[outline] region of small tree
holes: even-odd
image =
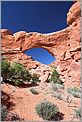
[[[35,109],[37,113],[39,116],[40,117],[41,117],[45,120],[50,120],[55,117],[58,112],[58,110],[59,110],[57,106],[53,104],[52,103],[45,100],[45,101],[42,102],[36,105]]]
[[[62,84],[64,82],[58,77],[60,77],[59,73],[55,70],[57,69],[55,67],[51,75],[50,81],[54,83],[58,83]]]
[[[10,69],[9,71],[10,65],[10,63],[6,60],[2,60],[1,63],[1,76],[3,77],[3,81],[5,81],[9,78],[10,74]]]
[[[10,80],[12,81],[17,85],[19,85],[24,82],[29,82],[31,78],[31,75],[28,70],[26,70],[24,66],[21,64],[17,62],[15,62],[11,65],[10,70],[11,77]]]

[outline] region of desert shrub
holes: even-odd
[[[62,100],[62,93],[60,92],[55,92],[51,95],[57,99]]]
[[[74,110],[74,113],[75,117],[80,119],[81,117],[81,108],[78,108]]]
[[[13,80],[13,77],[12,79],[15,84],[17,86],[21,85],[23,82],[23,81],[19,79],[15,79]]]
[[[36,89],[32,88],[31,87],[30,92],[33,94],[38,94],[38,91]]]
[[[10,69],[10,63],[6,60],[2,60],[1,63],[1,75],[3,79],[4,83],[10,76],[10,72],[9,67]]]
[[[24,119],[20,117],[15,113],[11,113],[8,111],[6,106],[2,104],[1,105],[1,121],[15,121],[20,120],[20,121],[24,120]]]
[[[71,88],[69,88],[67,89],[68,93],[73,95],[75,97],[80,98],[81,96],[81,90],[79,88],[75,87]]]
[[[5,105],[1,104],[1,121],[5,121],[5,120],[7,116],[7,107]]]
[[[11,83],[11,84],[20,85],[24,82],[30,82],[32,84],[37,84],[37,82],[40,82],[39,78],[37,74],[33,74],[31,75],[27,69],[21,64],[17,62],[13,62],[10,66],[10,63],[4,59],[3,61],[2,59],[1,66],[1,75],[3,79],[3,81]]]
[[[40,82],[38,75],[34,73],[33,75],[32,73],[31,83],[33,84],[37,84],[37,82]]]
[[[18,121],[16,120],[20,121],[23,121],[24,119],[20,117],[20,116],[15,113],[9,113],[7,120],[10,121]]]
[[[45,120],[50,120],[55,117],[55,116],[58,112],[58,110],[59,110],[57,106],[53,104],[52,103],[45,100],[45,101],[42,102],[37,104],[35,108],[36,111],[39,116],[40,117],[41,117]]]
[[[63,89],[64,91],[64,84],[54,83],[52,83],[52,90],[55,91],[59,89]]]
[[[17,62],[15,62],[11,65],[10,70],[10,75],[11,73],[10,81],[12,81],[16,84],[14,85],[19,85],[23,83],[24,82],[29,82],[31,78],[31,75],[27,69],[25,69],[25,67],[21,64]]]
[[[58,77],[60,77],[59,73],[55,70],[57,69],[55,67],[54,70],[52,72],[50,80],[51,82],[56,83],[62,84],[64,82]]]

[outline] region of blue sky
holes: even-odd
[[[18,31],[36,32],[45,33],[49,33],[58,31],[67,27],[66,19],[67,13],[69,9],[73,3],[72,1],[44,1],[17,1],[2,1],[1,6],[1,28],[6,28],[10,30],[14,33]],[[41,55],[42,54],[45,52],[49,58],[49,60],[51,59],[52,61],[52,58],[50,58],[47,52],[41,50],[42,49],[37,49],[37,51],[40,55],[40,52],[42,51]],[[49,63],[47,59],[43,58],[42,57],[41,62],[45,60],[46,64]],[[35,51],[33,50],[31,50],[33,56],[34,55],[35,57]],[[36,60],[37,60],[37,54],[36,56]]]
[[[33,59],[38,61],[44,64],[48,64],[52,63],[55,59],[55,57],[54,57],[46,50],[42,48],[32,48],[34,49],[30,49],[26,51],[25,50],[25,54],[27,54],[33,57]],[[37,53],[37,51],[38,51],[38,52]]]

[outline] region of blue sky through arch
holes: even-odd
[[[26,54],[30,56],[35,60],[38,61],[43,64],[47,64],[47,65],[52,63],[52,62],[56,60],[56,58],[52,56],[53,55],[49,53],[46,49],[40,48],[34,48],[30,49],[24,52],[24,54]]]

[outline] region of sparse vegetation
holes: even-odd
[[[32,73],[31,83],[33,84],[37,84],[37,82],[40,82],[38,75],[34,73],[33,75]]]
[[[42,102],[36,105],[35,109],[37,113],[39,116],[40,117],[41,117],[45,120],[50,120],[55,117],[55,116],[58,112],[59,111],[58,107],[50,102],[49,102],[45,100],[45,101]]]
[[[60,77],[59,73],[55,70],[57,69],[55,67],[54,70],[52,72],[51,77],[49,81],[53,83],[57,83],[62,84],[64,82],[58,77]]]
[[[64,84],[54,83],[52,83],[52,90],[55,91],[59,89],[63,89],[64,91]]]
[[[1,75],[3,78],[4,82],[8,81],[7,80],[10,76],[10,72],[9,67],[10,69],[10,63],[6,60],[2,60],[1,63]]]
[[[36,86],[35,88],[31,86],[34,86],[39,82],[39,78],[37,74],[30,74],[30,72],[21,64],[17,62],[15,62],[10,65],[10,64],[7,60],[3,60],[1,63],[2,76],[4,81],[9,80],[10,83],[14,82],[13,83],[18,86],[25,82],[24,86],[27,87],[27,86],[25,86],[27,81],[28,86],[32,88],[30,88],[30,95],[35,94],[39,94],[39,92]],[[55,68],[51,75],[50,81],[51,83],[40,84],[44,86],[42,86],[38,87],[41,90],[43,90],[42,95],[47,92],[48,94],[52,96],[53,97],[50,97],[53,103],[53,99],[56,99],[63,100],[68,107],[69,107],[70,103],[74,102],[73,101],[71,100],[75,97],[80,98],[81,96],[81,89],[79,88],[73,87],[75,88],[68,88],[68,93],[70,94],[64,94],[62,93],[66,91],[61,91],[64,90],[64,85],[60,78],[60,76],[56,70]],[[35,110],[39,116],[40,117],[41,117],[45,120],[55,120],[55,118],[59,119],[60,114],[60,112],[58,116],[59,109],[56,105],[52,104],[52,103],[45,100],[36,105]],[[10,113],[10,116],[6,106],[2,105],[1,106],[1,121],[4,121],[8,119],[12,121],[21,120],[23,119],[18,115],[16,113],[11,115]],[[81,117],[81,110],[82,109],[78,108],[74,110],[75,114],[74,113],[75,118],[80,119]],[[5,103],[4,101],[9,101],[11,96],[9,96],[3,95],[1,98],[1,100]],[[11,103],[6,104],[12,107],[12,105],[15,106],[13,105],[15,104]],[[25,101],[28,101],[28,102],[25,107],[29,104],[29,103],[28,99],[25,98]],[[22,100],[23,98],[18,94],[19,99]],[[25,91],[23,95],[27,95]],[[59,101],[60,104],[63,102]],[[11,93],[7,94],[9,95]],[[77,99],[73,99],[75,100],[77,100]],[[1,84],[4,85],[6,84]],[[32,96],[28,97],[29,98]],[[38,98],[37,96],[36,99]],[[32,103],[29,105],[30,106]],[[47,98],[46,96],[45,98]],[[34,97],[33,99],[35,99]],[[78,100],[80,100],[79,98]],[[38,101],[37,99],[36,101]],[[69,106],[68,104],[69,102]],[[27,108],[28,110],[28,107]],[[7,118],[8,117],[10,118]]]
[[[10,70],[11,73],[10,80],[16,84],[14,85],[19,85],[23,83],[24,82],[29,82],[31,78],[31,75],[28,70],[26,70],[24,66],[21,64],[17,62],[15,62],[11,65]]]
[[[8,120],[11,121],[23,121],[24,119],[20,117],[18,117],[20,116],[15,113],[10,113],[8,116]]]
[[[80,98],[81,96],[81,90],[79,88],[75,87],[71,88],[69,88],[67,89],[68,93],[74,96],[75,97]]]
[[[33,94],[39,94],[39,93],[36,89],[32,88],[31,87],[30,92]]]
[[[1,121],[13,121],[20,120],[21,121],[25,119],[19,117],[18,115],[14,113],[10,113],[7,109],[7,107],[5,105],[1,104]]]
[[[62,93],[60,92],[55,92],[51,95],[57,99],[62,100]]]
[[[78,108],[74,110],[74,115],[75,117],[80,119],[81,117],[81,108]]]
[[[5,105],[1,104],[1,121],[5,121],[6,118],[8,113],[7,112],[7,107]]]
[[[10,63],[4,59],[3,61],[2,59],[1,66],[1,75],[3,79],[3,82],[10,82],[8,83],[14,84],[18,86],[25,82],[30,82],[32,84],[36,85],[38,81],[39,82],[40,82],[39,78],[37,74],[30,74],[30,72],[21,64],[17,62],[13,62],[10,66]]]

